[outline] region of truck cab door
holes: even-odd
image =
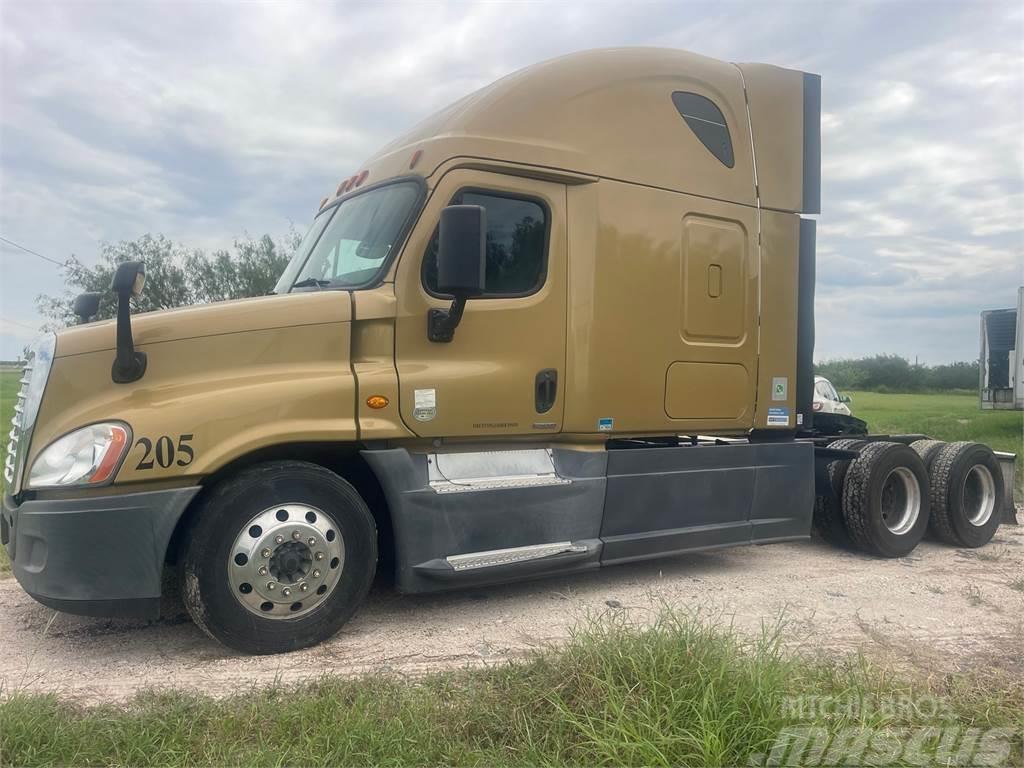
[[[511,435],[541,436],[562,430],[566,319],[566,260],[565,185],[468,169],[456,169],[445,174],[438,182],[408,242],[394,276],[397,305],[395,353],[400,389],[400,413],[408,429],[423,437],[457,437]],[[436,293],[436,234],[440,211],[449,204],[481,205],[487,210],[487,275],[484,295],[468,301],[462,318],[450,342],[431,342],[427,335],[429,309],[448,309],[452,299]]]

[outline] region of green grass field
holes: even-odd
[[[124,706],[79,707],[52,696],[14,695],[0,706],[0,764],[23,766],[239,766],[513,766],[536,765],[717,766],[861,764],[860,755],[885,743],[875,765],[945,765],[948,759],[936,755],[942,731],[977,729],[1005,728],[1005,765],[1019,765],[1024,714],[1024,687],[993,672],[945,676],[929,681],[895,676],[858,658],[835,662],[783,653],[779,640],[785,626],[770,628],[759,639],[746,639],[704,617],[665,613],[653,628],[632,627],[616,612],[582,629],[566,647],[542,652],[529,661],[408,680],[385,674],[346,680],[330,678],[298,687],[243,691],[223,700],[182,694],[144,694]],[[821,729],[815,737],[822,752],[802,763],[800,752],[788,752],[791,762],[765,761],[784,729]],[[920,752],[903,753],[911,737],[929,728]]]
[[[852,392],[850,406],[854,415],[868,422],[871,431],[878,434],[921,433],[945,441],[971,441],[984,443],[997,450],[1017,453],[1016,476],[1018,495],[1024,487],[1024,411],[980,411],[976,394],[884,394],[869,392]]]

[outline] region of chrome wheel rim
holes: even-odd
[[[882,486],[881,503],[882,521],[889,531],[896,535],[905,535],[913,528],[919,518],[921,503],[921,493],[917,479],[913,472],[906,467],[896,467],[888,473]]]
[[[983,465],[977,464],[970,469],[965,479],[962,498],[963,508],[969,523],[979,527],[984,525],[990,520],[995,509],[996,491],[995,482],[989,469]]]
[[[228,578],[233,594],[248,611],[264,618],[284,620],[307,614],[329,598],[339,582],[345,559],[344,541],[336,522],[322,510],[305,504],[289,503],[268,508],[251,518],[236,536],[228,556]]]

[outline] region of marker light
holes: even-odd
[[[390,403],[387,397],[380,395],[373,395],[368,397],[366,401],[367,406],[372,409],[381,409],[385,407]]]
[[[347,180],[342,180],[337,187],[335,196],[337,197],[343,194],[346,190]]]
[[[28,487],[33,488],[75,486],[104,484],[112,479],[131,442],[127,425],[116,423],[101,423],[91,425],[69,433],[48,446],[34,461],[29,477]]]
[[[413,169],[421,158],[423,151],[422,149],[417,149],[413,154],[410,161],[409,165],[409,169]]]
[[[329,197],[325,196],[320,202],[318,210],[323,210],[321,209],[325,206],[329,199]]]
[[[360,186],[367,178],[369,171],[364,169],[364,170],[360,172],[355,182],[355,186]]]

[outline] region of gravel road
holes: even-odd
[[[432,670],[498,663],[564,638],[581,616],[621,609],[642,620],[664,604],[713,612],[749,633],[785,613],[787,645],[829,655],[861,651],[889,662],[940,674],[966,669],[997,667],[1024,682],[1024,527],[1002,526],[991,544],[977,551],[924,542],[907,559],[881,560],[836,550],[816,541],[729,549],[689,555],[670,560],[616,567],[585,575],[436,596],[400,596],[376,587],[362,610],[338,636],[316,648],[273,657],[243,657],[225,650],[194,627],[177,604],[170,602],[166,618],[153,622],[110,621],[57,614],[31,600],[11,577],[0,581],[0,630],[4,658],[0,691],[54,691],[83,702],[123,701],[142,689],[176,687],[222,696],[272,681],[292,682],[329,673],[347,675],[385,670],[412,675]]]

